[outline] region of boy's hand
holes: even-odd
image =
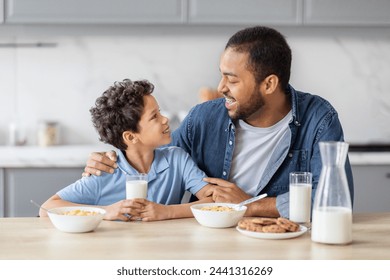
[[[110,151],[108,152],[95,152],[91,153],[86,164],[86,166],[83,173],[82,174],[83,177],[88,177],[91,175],[101,176],[101,172],[114,173],[114,169],[117,168],[117,163],[116,165],[117,157],[115,151]]]
[[[143,205],[142,209],[139,212],[139,216],[142,220],[143,221],[154,221],[170,219],[172,218],[171,207],[168,205],[164,205],[152,202],[147,200],[143,200],[135,199],[135,201],[136,201]]]
[[[122,200],[110,205],[103,208],[106,210],[106,214],[104,218],[106,220],[118,220],[127,221],[136,219],[140,214],[141,209],[142,211],[143,205],[143,204],[136,200],[132,199],[125,199],[127,200]]]

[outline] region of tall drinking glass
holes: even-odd
[[[147,178],[147,174],[140,173],[142,174],[130,174],[126,175],[126,199],[142,198],[147,199],[148,182]]]
[[[290,172],[289,197],[289,219],[297,223],[308,225],[310,224],[311,214],[311,205],[312,183],[312,173],[308,172]]]

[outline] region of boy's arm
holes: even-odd
[[[212,195],[214,187],[209,183],[196,193],[196,195],[199,200],[191,203],[187,203],[172,205],[164,205],[144,200],[143,202],[145,202],[144,209],[140,216],[143,221],[150,221],[163,220],[183,218],[189,218],[193,216],[190,206],[196,204],[203,203],[207,203],[214,202],[212,199]]]
[[[57,207],[76,206],[88,206],[86,205],[73,203],[62,199],[56,194],[55,194],[42,204],[42,208],[41,208],[40,207],[39,216],[42,217],[47,217],[47,211],[43,209],[43,208],[48,209],[57,208]],[[96,207],[98,206],[94,206],[92,207]]]
[[[75,206],[85,206],[101,208],[107,211],[104,217],[105,220],[116,220],[129,221],[131,216],[131,215],[138,216],[139,214],[139,209],[143,206],[134,200],[122,200],[110,205],[105,206],[93,205],[80,204],[74,203],[61,199],[61,197],[55,194],[44,203],[43,202],[42,207],[46,209],[50,209],[58,207]],[[47,212],[41,208],[39,212],[40,217],[48,217]]]

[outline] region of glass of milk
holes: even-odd
[[[148,182],[147,178],[147,174],[139,173],[141,174],[127,174],[126,177],[126,199],[142,198],[147,199]]]
[[[297,223],[309,225],[311,217],[311,205],[312,183],[312,173],[308,172],[291,172],[289,178],[289,219]]]

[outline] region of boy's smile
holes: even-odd
[[[136,134],[137,138],[146,146],[148,146],[156,148],[162,145],[170,144],[171,140],[169,122],[168,118],[160,114],[160,109],[156,100],[153,96],[147,95],[143,97],[144,99],[144,108],[143,113],[139,122],[140,131]]]

